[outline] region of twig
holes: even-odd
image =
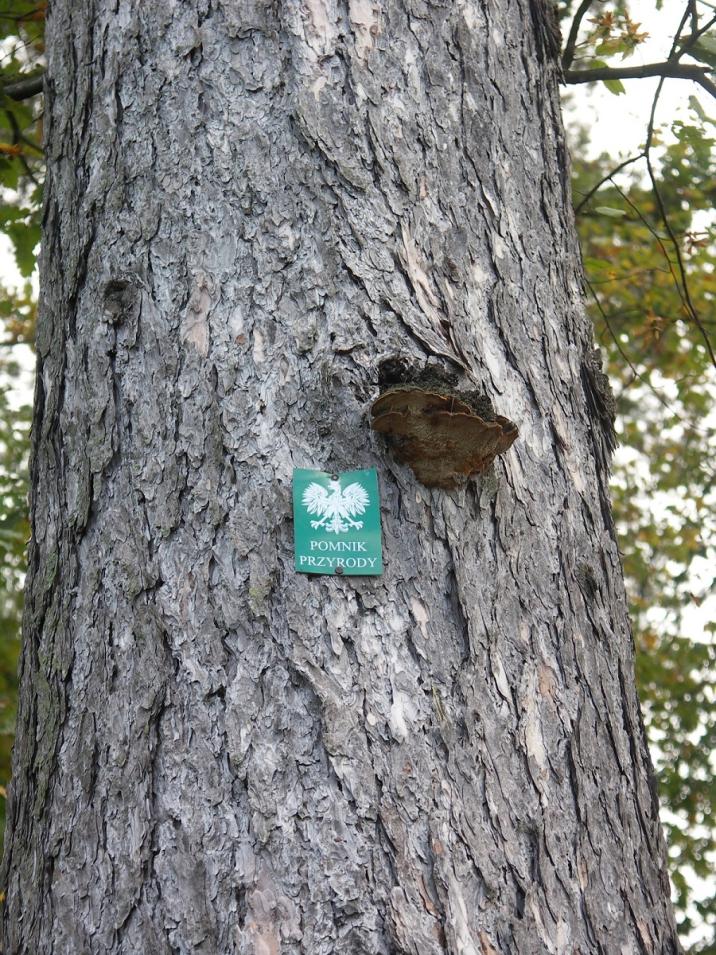
[[[663,406],[678,417],[678,413],[671,408],[666,400],[659,393],[647,377],[637,369],[629,357],[624,350],[618,337],[612,328],[610,318],[607,314],[592,285],[586,277],[585,279],[587,286],[601,315],[607,329],[620,355],[631,371],[635,379],[641,380]]]
[[[624,350],[611,324],[611,319],[607,314],[589,280],[585,279],[588,288],[601,315],[605,325],[620,355],[631,371],[633,376],[632,382],[637,379],[641,381],[654,396],[661,405],[680,422],[685,423],[686,419],[677,411],[668,402],[657,390],[646,375],[638,370]]]
[[[692,26],[692,32],[679,50],[674,53],[669,59],[678,60],[683,56],[689,54],[690,50],[698,41],[716,22],[716,16],[714,16],[702,27],[698,29]]]
[[[41,4],[36,7],[22,14],[18,14],[5,11],[0,11],[0,19],[21,22],[29,21],[28,22],[36,21],[39,19],[45,19],[44,14],[44,8],[47,4]]]
[[[4,109],[8,122],[13,132],[13,144],[20,148],[20,142],[38,151],[40,155],[43,155],[43,149],[24,135],[14,114],[10,109]],[[18,157],[25,171],[25,173],[35,186],[39,186],[39,183],[34,175],[27,158],[24,152],[19,152]]]
[[[579,30],[584,16],[592,4],[593,0],[583,0],[576,12],[572,20],[568,37],[562,59],[562,67],[566,72],[573,62]]]
[[[21,132],[18,137],[19,141],[29,148],[33,149],[36,152],[41,156],[45,155],[42,147]]]
[[[623,282],[637,277],[651,275],[655,272],[659,272],[665,274],[669,274],[669,269],[653,268],[643,268],[620,274],[616,274],[612,277],[598,280],[594,279],[592,283],[596,286],[607,285],[617,282]],[[652,231],[649,226],[645,223],[650,231]]]
[[[28,38],[19,43],[14,44],[11,48],[0,57],[0,65],[5,61],[10,61],[14,58],[16,54],[29,48],[36,42],[36,38],[28,37]]]
[[[659,248],[668,266],[668,270],[671,275],[680,298],[687,312],[689,311],[688,301],[683,287],[686,285],[685,278],[685,274],[682,267],[680,276],[677,276],[665,246],[659,234],[644,216],[636,204],[621,189],[615,182],[613,186],[625,202],[633,211],[652,236]],[[676,238],[672,235],[672,241],[676,244]]]
[[[677,284],[687,312],[690,318],[697,327],[704,341],[712,364],[716,367],[716,358],[707,332],[702,323],[691,298],[688,282],[679,244],[669,222],[664,203],[657,182],[651,159],[651,152],[653,144],[656,111],[665,77],[659,79],[652,103],[648,124],[644,155],[651,185],[660,216],[675,253],[681,282]],[[681,34],[689,17],[689,7],[687,6],[675,35],[669,55],[670,58],[674,56],[680,42]]]
[[[672,60],[675,56],[680,42],[681,34],[685,26],[687,21],[692,16],[692,0],[689,0],[674,37],[671,48],[667,59]]]
[[[716,357],[707,332],[702,323],[691,297],[680,247],[669,221],[660,191],[657,185],[655,174],[651,163],[650,152],[647,150],[646,163],[649,176],[661,219],[675,253],[681,282],[682,299],[689,316],[698,329],[704,341],[711,362],[716,369]]]
[[[614,168],[594,185],[575,208],[575,215],[579,214],[583,208],[600,188],[614,176],[632,164],[645,157],[645,152],[640,153],[627,159]]]
[[[698,31],[698,9],[695,0],[688,0],[687,7],[691,23],[692,35]]]

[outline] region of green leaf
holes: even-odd
[[[619,38],[615,37],[605,41],[595,48],[595,54],[610,56],[619,53],[624,53],[627,48],[626,44]]]
[[[12,159],[0,154],[0,186],[4,187],[11,190],[16,190],[19,182],[22,171],[21,166],[17,159]]]
[[[585,257],[583,260],[584,265],[588,270],[597,271],[601,271],[613,268],[613,262],[603,259],[592,257]]]
[[[688,101],[689,106],[696,114],[701,121],[702,122],[708,122],[712,123],[715,122],[707,116],[700,102],[696,96],[690,94]]]
[[[620,79],[611,79],[609,80],[603,80],[604,84],[609,91],[614,95],[618,95],[626,93],[626,89]]]
[[[29,225],[17,223],[11,223],[6,230],[13,243],[17,265],[22,277],[30,277],[35,269],[36,257],[35,251],[40,241],[40,224],[34,223]]]
[[[609,217],[618,218],[626,216],[625,210],[604,206],[597,206],[594,211],[602,215],[609,216]]]
[[[716,69],[716,36],[708,34],[704,34],[688,51],[688,55],[709,66]]]
[[[7,224],[24,220],[32,213],[27,209],[19,205],[12,205],[8,203],[5,207],[0,207],[0,229]]]

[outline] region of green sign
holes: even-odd
[[[319,470],[294,469],[293,481],[294,538],[295,542],[295,569],[300,572],[316,574],[376,575],[382,573],[382,558],[378,483],[376,469],[370,469],[331,474]]]

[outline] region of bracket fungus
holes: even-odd
[[[407,384],[390,387],[373,404],[371,410],[373,430],[386,436],[398,461],[411,467],[419,481],[426,486],[447,489],[455,488],[472,475],[484,472],[498,454],[504,453],[511,446],[518,434],[517,426],[506,418],[494,413],[489,399],[484,395],[436,392]]]

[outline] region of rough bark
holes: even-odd
[[[539,35],[539,3],[401,0],[213,0],[94,3],[54,0],[48,24],[48,165],[32,482],[33,539],[30,550],[21,699],[5,863],[4,945],[6,953],[332,953],[496,954],[677,952],[656,800],[634,685],[632,647],[607,492],[607,417],[584,311],[549,28]],[[436,359],[488,393],[497,411],[519,424],[520,438],[492,472],[455,491],[428,490],[392,458],[367,422],[381,359]],[[293,466],[343,469],[377,465],[383,496],[385,574],[380,578],[308,577],[292,571],[291,477]]]

